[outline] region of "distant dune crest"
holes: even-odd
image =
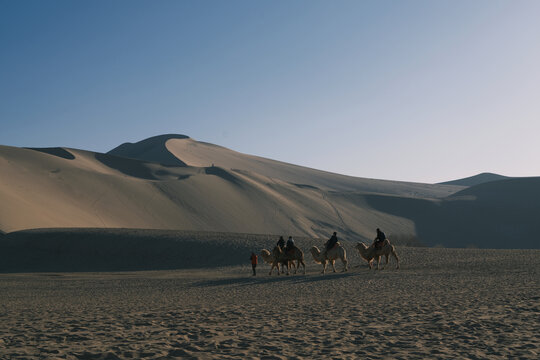
[[[185,135],[171,134],[156,136],[134,143],[125,143],[108,152],[108,154],[122,157],[135,159],[167,165],[174,166],[186,166],[186,164],[176,157],[174,156],[167,150],[165,145],[168,140],[175,139],[189,139],[189,137]]]
[[[448,185],[469,186],[473,186],[489,182],[502,180],[509,179],[509,177],[504,176],[492,173],[482,173],[477,175],[469,177],[451,181],[444,182],[440,184]]]

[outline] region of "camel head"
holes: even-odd
[[[273,258],[269,250],[265,249],[262,249],[260,253],[260,254],[264,261],[268,263],[272,263],[273,262]]]
[[[358,242],[356,246],[355,247],[359,252],[359,254],[367,261],[369,261],[374,257],[369,255],[368,252],[369,247],[365,244],[362,242]]]
[[[279,246],[275,246],[272,253],[274,256],[278,256],[282,254],[283,252]]]
[[[313,257],[315,262],[320,263],[323,261],[320,258],[321,253],[319,249],[315,246],[313,246],[310,250],[311,253]]]
[[[367,250],[368,248],[368,246],[362,242],[358,242],[356,246],[356,249],[361,250]]]

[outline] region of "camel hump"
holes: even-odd
[[[387,246],[392,246],[388,238],[385,238],[385,240],[380,242],[376,242],[375,241],[374,246],[376,249],[380,249]]]

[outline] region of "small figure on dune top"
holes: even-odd
[[[386,235],[378,228],[376,230],[377,234],[376,238],[374,240],[374,246],[377,247],[377,248],[382,246],[385,239],[386,239]]]
[[[280,236],[280,237],[276,245],[281,249],[279,250],[283,250],[285,246],[285,241],[283,237],[284,236]]]

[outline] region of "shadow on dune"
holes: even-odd
[[[249,266],[249,257],[251,252],[260,253],[260,249],[273,247],[279,237],[275,235],[174,230],[125,229],[96,228],[66,228],[62,229],[38,229],[21,231],[0,235],[0,272],[74,272],[158,270],[215,268],[244,265]],[[317,281],[338,276],[351,276],[347,272],[317,276],[306,276],[299,274],[290,277],[282,276],[278,278],[256,279],[258,281],[287,281]],[[312,262],[308,249],[315,244],[320,245],[324,240],[305,237],[295,237],[296,244],[304,251],[306,262]],[[347,243],[349,260],[355,262],[357,257],[352,243]],[[266,274],[270,270],[260,259],[260,275]],[[216,286],[220,283],[200,283],[199,286]],[[247,279],[237,279],[240,283]],[[317,273],[323,269],[318,267]]]
[[[0,272],[67,272],[156,270],[213,268],[243,265],[248,265],[251,252],[259,253],[262,248],[268,248],[274,245],[279,237],[274,235],[227,233],[198,231],[92,228],[67,228],[63,229],[39,229],[14,232],[0,236]],[[296,242],[302,249],[308,249],[314,244],[323,240],[297,237]],[[312,256],[306,253],[308,259]]]
[[[75,156],[71,153],[63,148],[57,147],[53,147],[51,148],[27,148],[27,149],[36,151],[44,153],[62,158],[66,159],[71,160],[75,159]]]
[[[171,139],[189,139],[189,136],[174,134],[167,134],[152,137],[135,143],[125,143],[108,152],[107,154],[125,158],[135,159],[172,166],[187,166],[185,163],[170,153],[166,146],[166,142]]]
[[[119,157],[111,155],[96,153],[95,158],[103,164],[124,174],[130,176],[143,179],[151,180],[155,180],[157,179],[154,175],[149,167],[145,166],[145,163],[141,161],[132,159]]]
[[[114,229],[45,229],[14,232],[0,237],[0,272],[58,272],[148,270],[181,269],[230,266],[246,263],[252,249],[242,242],[224,241],[223,235],[218,233],[196,234],[188,232],[173,231]]]
[[[220,167],[214,166],[210,166],[212,167],[206,167],[205,170],[205,174],[217,176],[236,185],[239,185],[240,183],[239,179],[229,172],[224,169]]]
[[[491,182],[471,187],[442,200],[438,201],[378,195],[366,195],[366,199],[371,206],[378,210],[410,219],[414,221],[419,239],[430,246],[441,245],[449,247],[510,248],[523,249],[540,247],[538,236],[540,232],[540,223],[537,218],[540,211],[540,178],[521,178]]]

